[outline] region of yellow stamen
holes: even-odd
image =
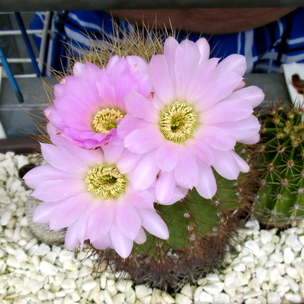
[[[161,132],[167,140],[177,143],[183,143],[191,138],[197,127],[198,123],[198,116],[193,107],[186,104],[187,103],[181,102],[176,101],[168,106],[161,112],[159,124]]]
[[[88,173],[85,179],[87,186],[87,190],[94,195],[105,199],[110,198],[116,198],[125,192],[127,185],[128,181],[126,175],[120,173],[115,165],[103,164],[104,165],[99,165],[92,168]]]
[[[117,127],[117,122],[118,120],[123,118],[125,114],[118,110],[110,108],[106,108],[101,110],[97,112],[93,119],[92,124],[92,128],[94,132],[98,133],[102,133],[106,134],[110,132],[110,130]]]

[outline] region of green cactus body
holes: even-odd
[[[224,262],[226,252],[230,245],[231,237],[236,236],[236,229],[240,227],[244,220],[245,211],[249,210],[247,200],[248,193],[244,179],[245,174],[241,174],[239,180],[227,180],[215,173],[218,187],[216,195],[211,199],[202,198],[197,192],[195,188],[189,191],[187,196],[183,200],[168,206],[156,204],[155,208],[166,223],[169,229],[170,235],[168,240],[159,239],[147,233],[147,241],[141,245],[135,244],[131,255],[126,259],[121,259],[113,250],[95,251],[100,257],[99,262],[105,261],[109,265],[114,265],[116,270],[128,272],[137,284],[144,283],[163,289],[171,288],[176,289],[188,282],[193,283]]]
[[[261,155],[259,163],[267,167],[261,177],[261,184],[254,203],[255,215],[261,222],[267,225],[284,226],[292,220],[301,219],[304,217],[304,124],[301,120],[302,118],[303,110],[294,108],[288,109],[278,106],[270,111],[270,114],[259,117],[263,127],[261,134],[261,141],[262,145],[260,148]]]

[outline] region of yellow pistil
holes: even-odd
[[[162,133],[167,140],[177,143],[183,143],[191,138],[197,127],[198,123],[198,116],[193,107],[186,104],[187,103],[181,102],[176,101],[165,108],[161,113],[159,123],[161,133]]]
[[[115,165],[103,164],[104,165],[99,165],[92,168],[88,173],[85,180],[87,186],[87,190],[94,195],[105,199],[112,198],[116,198],[125,192],[127,185],[128,181],[126,175],[120,173]]]
[[[92,124],[92,128],[94,132],[98,133],[102,133],[106,134],[110,132],[110,130],[117,127],[117,120],[121,119],[124,117],[124,113],[116,109],[108,108],[101,110],[97,112],[93,119]]]

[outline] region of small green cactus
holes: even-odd
[[[304,122],[302,122],[302,117],[304,110],[293,106],[288,106],[276,105],[265,115],[260,115],[260,121],[262,125],[261,136],[261,143],[259,147],[260,157],[260,163],[263,167],[260,179],[260,190],[258,191],[253,205],[256,218],[262,223],[269,226],[283,227],[289,224],[291,220],[304,219]]]

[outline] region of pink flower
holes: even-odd
[[[147,71],[147,64],[141,57],[131,56],[124,58],[113,56],[109,61],[106,67],[101,69],[95,65],[88,62],[84,64],[80,63],[75,64],[73,70],[74,75],[65,77],[60,84],[55,85],[54,90],[55,96],[54,105],[50,106],[45,109],[45,114],[50,121],[57,129],[57,133],[61,133],[79,147],[87,149],[94,149],[110,141],[116,133],[116,126],[126,113],[124,98],[127,93],[135,91],[147,97],[151,92],[151,88],[146,71]]]
[[[121,257],[125,258],[131,253],[133,242],[142,243],[147,239],[143,227],[150,233],[165,240],[169,237],[168,227],[154,209],[155,196],[153,188],[145,190],[135,190],[127,174],[121,174],[118,162],[130,153],[120,145],[115,145],[115,140],[99,149],[93,150],[80,149],[63,137],[55,134],[54,127],[49,124],[48,128],[52,142],[56,145],[48,144],[41,144],[42,154],[47,163],[32,170],[25,175],[25,182],[34,189],[32,196],[44,202],[35,209],[33,221],[41,223],[50,222],[50,230],[59,230],[67,226],[67,231],[65,239],[65,244],[68,249],[74,249],[78,244],[82,245],[85,240],[89,240],[96,249],[114,248]]]
[[[209,59],[210,48],[205,38],[200,39],[195,43],[188,40],[179,43],[173,38],[168,38],[165,42],[163,55],[154,55],[149,64],[149,74],[154,91],[152,102],[138,92],[132,92],[126,96],[127,115],[118,127],[117,135],[124,140],[125,146],[132,152],[138,154],[137,164],[131,167],[127,165],[122,168],[123,172],[129,172],[136,189],[144,190],[156,182],[156,197],[162,204],[170,201],[177,186],[189,189],[195,187],[201,196],[207,198],[213,197],[217,188],[216,182],[211,166],[220,174],[227,179],[236,179],[240,172],[248,172],[249,168],[246,162],[233,151],[236,141],[251,144],[258,142],[260,125],[256,117],[252,115],[254,107],[261,103],[264,98],[263,92],[258,88],[254,86],[243,88],[244,84],[241,76],[245,73],[246,67],[245,57],[238,55],[230,55],[219,63],[219,58]],[[147,169],[142,173],[142,167]]]

